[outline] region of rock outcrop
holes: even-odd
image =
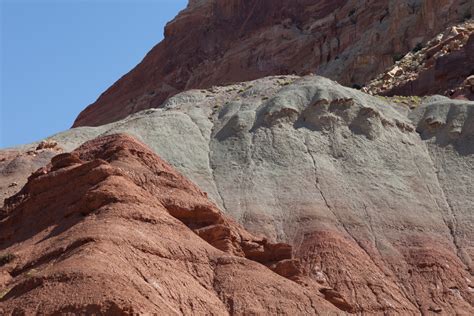
[[[43,142],[35,146],[31,146],[27,149],[20,148],[14,149],[0,150],[0,208],[3,204],[3,200],[19,191],[26,182],[28,175],[47,164],[51,158],[64,150],[57,145],[53,146],[46,146],[45,144],[51,144],[53,143]]]
[[[98,100],[82,112],[75,121],[74,126],[95,126],[116,121],[143,109],[159,107],[169,97],[179,92],[194,88],[203,88],[255,79],[270,75],[315,73],[335,80],[346,85],[362,85],[392,65],[396,56],[405,54],[421,43],[428,41],[448,26],[462,21],[474,13],[473,1],[457,0],[386,0],[370,1],[348,0],[247,1],[239,0],[203,0],[190,2],[187,8],[166,26],[164,40],[150,51],[141,63],[102,94]]]
[[[474,100],[474,22],[472,21],[451,27],[425,44],[420,42],[416,50],[407,54],[390,69],[376,78],[365,87],[364,91],[374,94],[390,96],[396,95],[411,96],[419,96],[439,94],[454,98],[460,98]]]
[[[167,100],[161,108],[144,110],[117,122],[98,127],[80,127],[50,137],[68,152],[84,140],[107,134],[128,133],[143,142],[200,187],[224,212],[255,234],[264,234],[269,243],[292,244],[294,257],[266,265],[272,270],[321,295],[342,311],[373,314],[395,313],[414,315],[431,313],[469,315],[474,313],[473,249],[474,169],[474,103],[440,97],[427,98],[410,107],[386,98],[372,96],[317,76],[276,76],[228,86],[183,92]],[[223,248],[214,242],[226,230],[190,227],[220,249],[239,249],[239,245]],[[138,188],[147,192],[147,177],[140,177]],[[127,171],[129,162],[118,167]],[[92,203],[90,209],[101,208]],[[37,143],[24,148],[36,148]],[[287,253],[284,246],[279,249]]]
[[[212,314],[216,315],[237,314],[337,314],[342,312],[325,299],[327,288],[320,292],[316,288],[298,284],[271,271],[270,267],[281,274],[301,275],[289,245],[270,243],[249,233],[232,220],[225,217],[201,190],[181,175],[142,144],[125,135],[110,135],[88,142],[73,152],[55,156],[49,165],[35,172],[20,192],[7,200],[0,218],[0,311],[1,315],[22,314],[95,314],[118,315],[155,314],[177,315],[184,314]]]

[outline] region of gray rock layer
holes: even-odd
[[[66,150],[72,150],[86,140],[102,135],[125,132],[148,144],[152,149],[202,188],[225,211],[252,232],[264,234],[272,240],[292,243],[308,276],[334,291],[347,310],[354,312],[416,314],[423,313],[474,314],[474,280],[472,276],[474,248],[474,102],[448,100],[440,97],[426,99],[414,110],[341,86],[330,80],[315,76],[299,77],[270,77],[236,85],[184,92],[169,99],[158,109],[145,110],[114,123],[98,127],[80,127],[50,137]]]

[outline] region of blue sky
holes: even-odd
[[[34,141],[69,128],[80,111],[95,100],[102,92],[141,61],[147,52],[162,39],[164,25],[186,6],[188,0],[4,0],[0,0],[0,21],[1,25],[0,48],[0,149]]]

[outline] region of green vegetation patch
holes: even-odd
[[[7,254],[1,254],[0,257],[0,266],[6,265],[7,264],[13,261],[16,257],[14,254],[10,253],[5,253]]]

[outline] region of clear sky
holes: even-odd
[[[147,52],[162,39],[164,25],[186,6],[188,0],[0,0],[0,55],[0,148],[28,143],[69,128],[80,111],[95,100],[102,92],[141,61]]]

